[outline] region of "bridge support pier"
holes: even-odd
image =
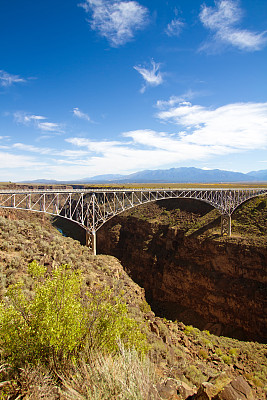
[[[221,217],[221,235],[224,236],[231,236],[231,215],[226,214],[222,214]]]
[[[86,231],[86,246],[90,248],[92,252],[93,255],[96,255],[96,233],[95,231],[91,232],[87,230]]]

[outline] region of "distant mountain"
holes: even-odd
[[[60,183],[59,181],[55,180],[42,179],[38,179],[36,180],[28,181],[18,182],[21,183],[30,183],[34,184],[37,183],[46,185],[51,184],[56,184]]]
[[[247,174],[248,175],[252,177],[258,181],[267,181],[267,170],[261,170],[257,171],[252,171]]]
[[[218,183],[249,182],[263,182],[267,181],[267,170],[256,171],[252,171],[246,174],[238,172],[217,169],[207,170],[191,167],[181,167],[179,168],[174,168],[163,170],[164,169],[154,170],[146,170],[127,175],[111,174],[100,175],[75,181],[59,181],[42,179],[29,182],[27,183],[56,184],[84,184],[97,183],[101,184],[120,183]]]
[[[85,178],[81,180],[79,180],[79,184],[81,182],[91,181],[89,182],[98,181],[111,181],[123,179],[126,176],[119,174],[103,174],[105,175],[100,175],[94,176],[90,178]]]
[[[123,178],[123,182],[138,182],[143,183],[147,182],[168,183],[195,183],[199,182],[203,183],[220,182],[241,182],[248,181],[248,176],[245,174],[237,172],[226,171],[217,169],[213,170],[205,170],[192,167],[183,167],[179,168],[173,168],[166,170],[147,170],[138,172],[127,176]]]

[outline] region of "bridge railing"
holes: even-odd
[[[73,221],[85,228],[88,234],[88,239],[95,243],[95,235],[97,230],[112,217],[126,210],[148,202],[173,198],[189,198],[203,201],[218,209],[222,216],[221,233],[231,235],[231,215],[236,208],[245,201],[253,197],[265,194],[267,193],[267,188],[222,188],[218,189],[188,188],[173,188],[169,189],[165,188],[157,189],[151,188],[129,189],[100,189],[90,188],[88,189],[58,189],[0,190],[0,207],[34,211],[47,213],[63,217]]]

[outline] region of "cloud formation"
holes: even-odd
[[[85,113],[79,110],[79,108],[75,107],[77,108],[73,108],[73,115],[79,118],[84,119],[90,122],[92,122],[91,119],[88,114]]]
[[[21,172],[37,175],[40,171],[44,175],[44,165],[46,177],[57,177],[57,179],[74,179],[93,176],[110,171],[110,173],[128,173],[143,169],[163,168],[178,165],[187,162],[207,161],[211,157],[224,156],[257,150],[264,151],[267,147],[267,103],[235,103],[211,108],[185,101],[177,102],[186,95],[178,97],[174,96],[165,101],[161,101],[156,116],[165,126],[170,124],[170,132],[147,129],[132,130],[124,132],[115,140],[93,140],[87,137],[68,137],[61,144],[61,149],[51,148],[22,143],[9,143],[8,152],[3,158],[0,153],[0,167],[3,171],[10,161],[14,167],[21,168]],[[30,124],[40,124],[45,123],[45,117],[39,115],[25,114],[20,114],[21,123]],[[32,153],[31,157],[24,156],[24,152]]]
[[[85,168],[87,166],[92,176],[100,173],[104,173],[108,170],[114,173],[123,173],[150,168],[156,168],[173,165],[178,165],[182,162],[206,160],[211,157],[234,154],[252,150],[262,150],[267,148],[267,103],[240,103],[230,104],[213,109],[197,105],[193,105],[188,102],[183,102],[177,107],[168,107],[166,103],[166,110],[158,112],[158,118],[165,122],[169,122],[179,127],[175,132],[174,128],[173,133],[159,132],[149,129],[129,131],[122,134],[121,139],[116,141],[92,140],[85,138],[74,137],[66,139],[68,143],[87,151],[87,156],[83,158],[81,165]]]
[[[149,69],[144,67],[138,66],[134,66],[134,69],[141,74],[141,75],[145,81],[145,83],[142,87],[140,91],[142,92],[140,93],[144,93],[147,87],[150,86],[157,86],[163,83],[163,78],[161,73],[159,69],[160,69],[160,65],[159,63],[155,63],[153,59],[151,62],[153,68]]]
[[[238,103],[230,104],[213,109],[198,105],[193,105],[189,102],[183,102],[177,107],[172,107],[157,114],[158,118],[166,122],[170,122],[180,126],[184,129],[180,135],[180,142],[190,144],[203,146],[218,146],[218,148],[241,151],[242,150],[262,149],[267,147],[267,103]]]
[[[84,8],[87,13],[91,13],[90,25],[93,30],[97,31],[100,35],[108,40],[111,46],[117,47],[126,43],[132,39],[136,31],[144,28],[147,22],[148,16],[148,9],[134,1],[108,0],[87,0],[83,3],[79,5]]]
[[[39,147],[22,143],[13,143],[12,148],[22,151],[24,151],[32,153],[37,153],[40,155],[61,156],[68,158],[72,158],[71,159],[84,156],[88,154],[88,152],[87,151],[79,150],[56,150],[52,148]]]
[[[37,159],[33,159],[33,158],[22,155],[18,155],[6,152],[0,152],[0,169],[3,169],[6,176],[8,176],[8,172],[10,168],[14,169],[19,168],[34,168],[39,166],[43,166],[46,164],[43,162],[41,162]]]
[[[9,153],[0,161],[0,169],[12,161],[16,166],[29,170],[31,165],[37,175],[39,166],[45,165],[46,177],[57,177],[57,179],[89,177],[110,171],[110,173],[128,173],[143,169],[150,169],[174,166],[186,162],[206,161],[210,158],[218,156],[225,156],[242,152],[267,149],[267,103],[234,103],[215,108],[194,105],[187,101],[177,102],[180,97],[172,97],[169,101],[161,102],[157,115],[161,122],[171,125],[171,133],[149,129],[141,129],[124,132],[115,140],[93,140],[86,137],[72,137],[66,138],[60,150],[46,147],[37,147],[30,144],[19,143],[9,144]],[[26,115],[28,121],[42,123],[44,117],[36,115]],[[18,154],[25,151],[38,155],[38,160],[32,157],[26,157]],[[49,155],[49,162],[45,157]]]
[[[174,36],[174,37],[178,37],[180,34],[185,25],[185,23],[178,19],[173,19],[167,26],[167,27],[165,30],[166,34],[171,37]]]
[[[27,81],[23,78],[19,77],[19,75],[13,75],[8,73],[3,70],[0,70],[0,86],[4,87],[8,87],[11,86],[16,83],[22,83]]]
[[[215,2],[215,7],[208,7],[203,4],[199,17],[204,26],[214,34],[213,39],[213,45],[222,43],[231,45],[245,51],[253,51],[260,50],[267,43],[266,31],[261,33],[249,31],[249,30],[239,28],[237,25],[241,20],[243,12],[239,7],[237,0],[219,0]],[[201,49],[206,50],[212,46],[212,43],[205,43]]]
[[[46,117],[38,115],[29,114],[24,112],[19,111],[14,113],[15,122],[26,125],[31,125],[38,129],[45,132],[54,133],[63,133],[62,124],[56,123],[46,122],[42,122],[47,119]]]
[[[179,104],[185,101],[190,100],[197,96],[202,95],[203,95],[203,93],[192,91],[190,88],[188,91],[183,94],[179,96],[171,96],[169,100],[158,100],[156,104],[156,107],[160,109],[162,109],[175,106],[177,104]]]

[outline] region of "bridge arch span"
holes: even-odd
[[[177,199],[182,199],[180,198],[174,197],[170,197],[166,198],[160,198],[162,199],[143,201],[143,202],[139,204],[135,204],[131,206],[128,206],[124,208],[117,210],[116,213],[109,215],[106,216],[105,220],[100,220],[100,222],[98,222],[95,230],[96,232],[107,222],[114,217],[123,213],[124,212],[143,205],[150,203],[157,202],[162,200]],[[208,201],[202,199],[192,198],[194,197],[190,198],[190,199],[199,201],[204,202],[214,208],[216,208],[215,205]],[[183,199],[188,199],[186,198],[182,198]]]
[[[74,222],[86,229],[88,242],[92,248],[93,252],[96,253],[96,232],[105,223],[113,217],[125,211],[140,205],[160,200],[184,198],[199,200],[209,204],[218,210],[222,216],[221,231],[222,235],[231,235],[231,216],[234,210],[240,205],[251,198],[263,195],[267,193],[267,188],[235,189],[194,189],[187,188],[183,189],[157,189],[145,188],[143,189],[92,189],[54,190],[50,189],[44,190],[0,190],[0,207],[41,212],[65,218]]]

